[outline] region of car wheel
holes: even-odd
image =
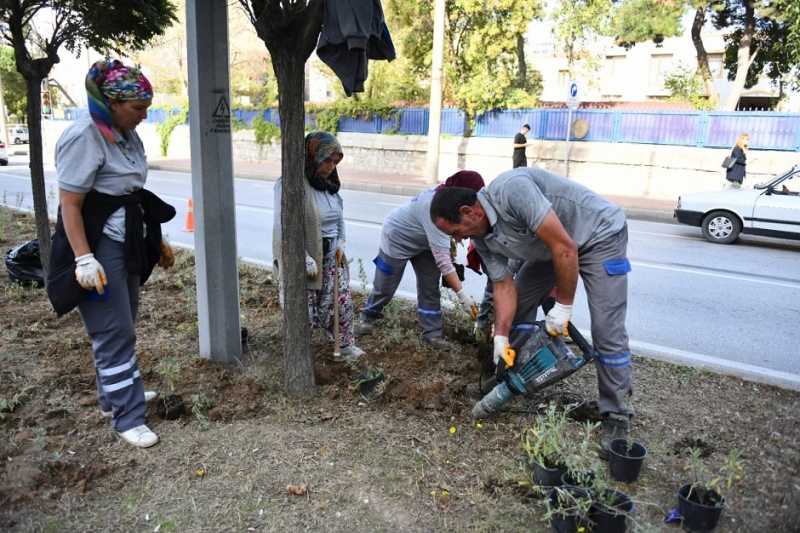
[[[8,160],[0,160],[0,166],[7,166],[8,164]]]
[[[741,232],[741,223],[737,217],[729,212],[723,211],[714,211],[709,214],[703,219],[702,226],[702,231],[704,236],[709,242],[721,244],[729,244],[736,240]]]
[[[17,144],[21,144],[21,142],[20,138],[15,138],[14,140],[14,144],[19,145]]]

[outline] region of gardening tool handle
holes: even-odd
[[[341,250],[337,249],[335,254],[334,275],[333,300],[334,313],[333,314],[333,326],[334,348],[334,358],[338,358],[341,353],[340,349],[339,328],[339,277],[339,267],[341,260]]]
[[[568,332],[573,341],[578,345],[582,352],[583,358],[587,364],[593,360],[593,348],[581,333],[577,327],[570,322],[568,325]]]
[[[570,320],[568,324],[568,331],[569,335],[582,351],[582,355],[585,362],[588,363],[593,360],[593,348],[583,336],[576,326]],[[549,296],[542,305],[542,309],[546,315],[554,305],[556,300],[553,296]]]

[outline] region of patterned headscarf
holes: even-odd
[[[331,173],[327,179],[323,179],[317,176],[317,171],[321,164],[328,158],[336,154],[343,154],[340,143],[334,135],[326,131],[316,131],[308,134],[305,138],[305,174],[311,186],[320,191],[326,191],[332,194],[337,193],[341,185],[336,167]]]
[[[476,193],[486,185],[482,177],[478,172],[465,170],[464,171],[460,171],[451,176],[442,184],[437,187],[437,190],[447,187],[463,187],[471,189]]]
[[[118,59],[110,62],[102,61],[95,62],[90,69],[85,80],[90,114],[93,121],[106,139],[110,142],[114,142],[111,117],[109,106],[109,99],[124,100],[141,100],[153,98],[153,90],[151,84],[138,68],[124,66]]]

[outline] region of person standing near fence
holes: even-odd
[[[740,134],[732,150],[731,157],[737,161],[731,168],[727,169],[726,176],[726,181],[722,189],[740,189],[744,180],[746,175],[747,153],[750,138],[748,134]]]
[[[526,135],[530,132],[530,127],[528,124],[524,124],[521,130],[515,135],[514,139],[513,168],[523,167],[527,167],[527,162],[526,149],[531,143],[527,142]]]

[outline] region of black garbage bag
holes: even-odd
[[[44,287],[43,270],[39,250],[38,239],[33,239],[17,246],[6,253],[5,258],[5,263],[11,280],[23,286],[27,286]]]
[[[463,282],[465,279],[465,265],[457,263],[453,263],[459,280]],[[443,276],[442,279],[442,288],[451,288],[447,282]]]

